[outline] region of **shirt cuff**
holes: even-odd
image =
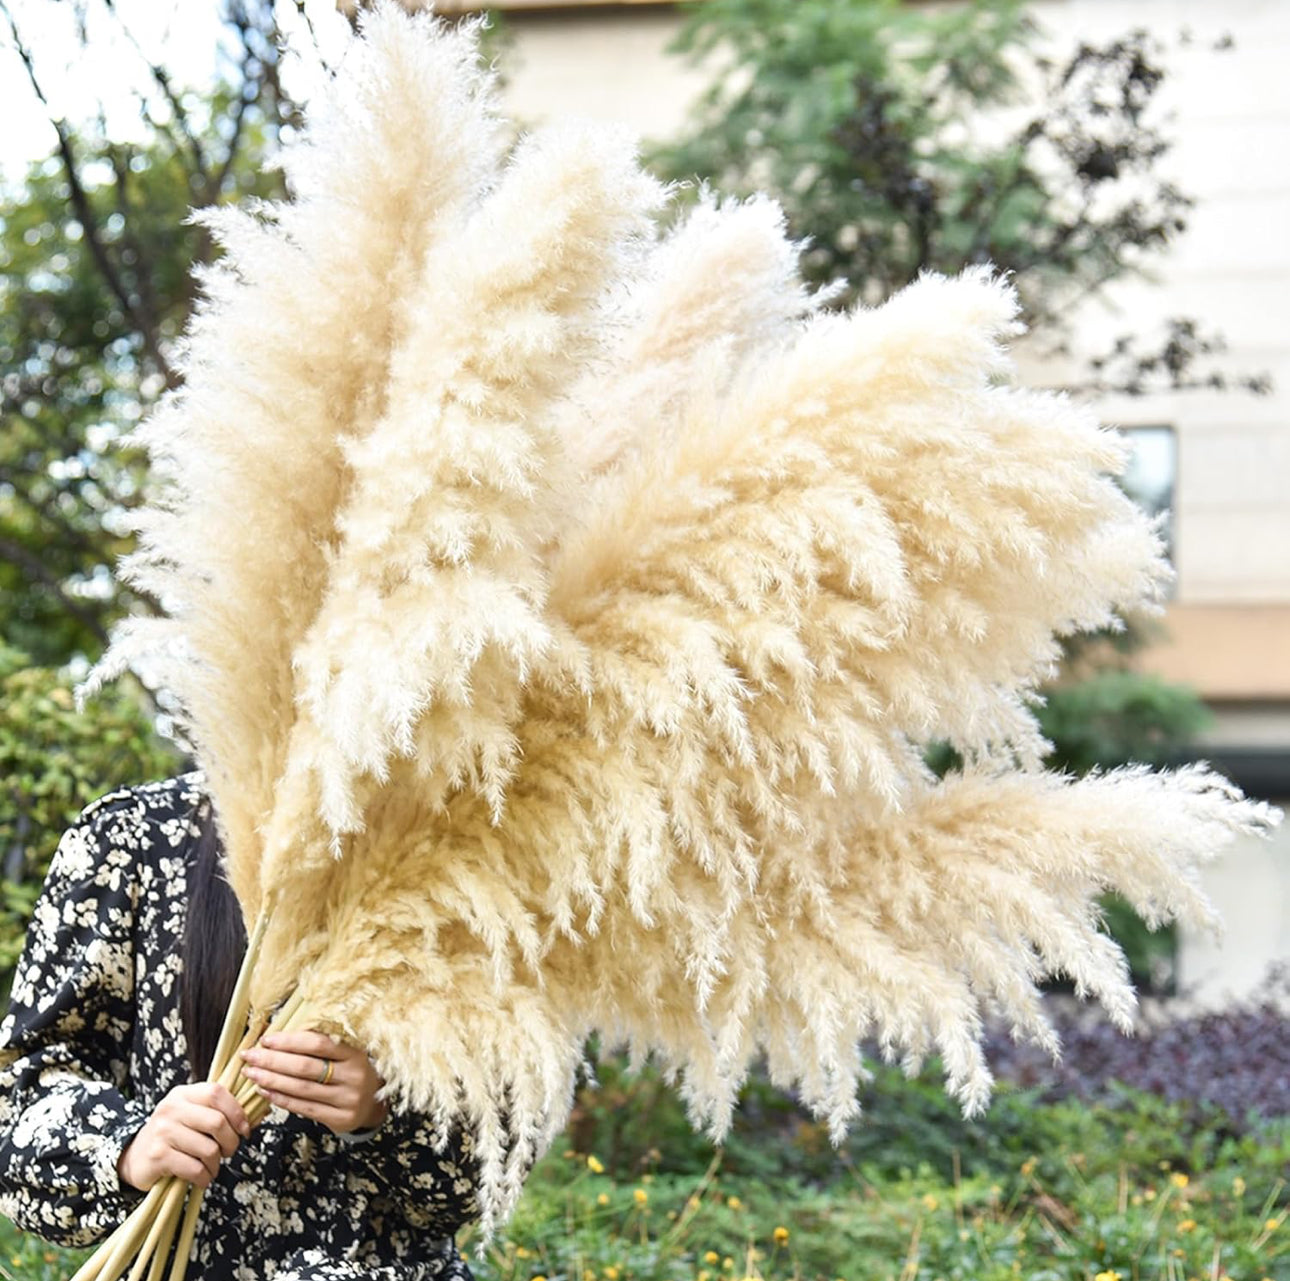
[[[141,1197],[143,1193],[121,1179],[118,1170],[118,1164],[122,1153],[149,1118],[149,1109],[142,1103],[127,1099],[125,1109],[119,1121],[100,1133],[89,1159],[90,1172],[95,1192],[102,1198],[118,1197],[135,1198]]]
[[[353,1145],[369,1141],[378,1134],[384,1125],[384,1120],[376,1126],[364,1129],[358,1129],[348,1132],[341,1132],[337,1136],[342,1143]]]

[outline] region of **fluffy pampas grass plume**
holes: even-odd
[[[660,1058],[699,1125],[720,1138],[749,1065],[759,1055],[840,1136],[856,1112],[863,1037],[912,1065],[935,1051],[966,1109],[983,1106],[991,1084],[979,1037],[988,1010],[1055,1050],[1036,985],[1061,970],[1127,1027],[1134,999],[1121,953],[1099,928],[1097,895],[1117,889],[1149,920],[1213,923],[1196,871],[1237,833],[1264,831],[1279,817],[1201,765],[1157,774],[1136,766],[1076,780],[1044,772],[1035,690],[1056,672],[1062,638],[1157,606],[1168,574],[1157,529],[1114,484],[1126,447],[1073,400],[1015,386],[1005,344],[1020,332],[1014,290],[985,269],[923,278],[881,307],[830,315],[805,291],[776,206],[702,198],[676,230],[657,238],[652,221],[668,199],[615,132],[562,124],[526,137],[510,157],[470,35],[378,5],[287,161],[291,201],[208,217],[225,248],[184,351],[185,384],[140,431],[162,485],[122,574],[173,607],[123,628],[85,688],[146,657],[174,694],[214,799],[234,885],[248,921],[273,908],[249,983],[253,1018],[293,994],[318,1025],[367,1046],[394,1100],[475,1132],[484,1240],[513,1206],[528,1168],[564,1125],[587,1036]],[[931,739],[951,742],[966,765],[939,781],[922,759]]]

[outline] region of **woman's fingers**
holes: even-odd
[[[237,1149],[239,1138],[226,1114],[220,1110],[195,1103],[189,1103],[178,1117],[180,1125],[211,1139],[224,1157],[231,1157]]]
[[[245,1113],[224,1087],[208,1082],[176,1086],[159,1102],[141,1129],[123,1149],[117,1163],[117,1172],[125,1183],[142,1191],[151,1188],[162,1175],[171,1174],[205,1188],[217,1175],[221,1160],[233,1155],[239,1144],[239,1135],[251,1132]]]
[[[282,1032],[271,1032],[262,1038],[260,1046],[269,1051],[282,1051],[324,1059],[342,1059],[360,1053],[354,1047],[320,1032],[304,1030]]]
[[[163,1168],[161,1172],[173,1175],[203,1189],[209,1186],[214,1176],[203,1162],[175,1148],[170,1148],[162,1164]]]
[[[243,1071],[270,1103],[319,1122],[340,1134],[370,1124],[380,1124],[386,1109],[374,1096],[384,1083],[363,1050],[316,1031],[270,1032],[257,1046],[242,1052]]]
[[[324,1074],[327,1062],[332,1062],[331,1080],[341,1069],[341,1060],[335,1057],[335,1050],[330,1057],[307,1055],[271,1050],[255,1050],[245,1052],[243,1071],[250,1075],[248,1067],[306,1082],[319,1082]]]
[[[210,1082],[201,1093],[195,1095],[195,1101],[220,1111],[227,1119],[232,1129],[245,1137],[249,1136],[251,1127],[243,1109],[228,1089],[217,1082]]]
[[[270,1102],[291,1112],[319,1122],[338,1132],[352,1127],[351,1110],[341,1107],[333,1106],[318,1099],[286,1094],[273,1090],[266,1089],[265,1094]]]
[[[255,1084],[263,1089],[291,1096],[319,1102],[335,1102],[338,1089],[347,1088],[349,1083],[334,1078],[325,1085],[317,1079],[316,1075],[305,1077],[272,1071],[268,1069],[248,1066],[243,1070]]]
[[[240,1137],[234,1128],[234,1124],[225,1112],[216,1108],[194,1103],[181,1117],[184,1124],[209,1136],[217,1142],[224,1156],[229,1157],[236,1151]]]
[[[217,1175],[222,1154],[221,1145],[209,1135],[200,1130],[179,1126],[168,1137],[168,1143],[175,1152],[196,1160],[202,1167],[212,1181]]]
[[[366,1056],[353,1047],[320,1033],[309,1031],[274,1033],[252,1049],[242,1052],[243,1071],[258,1084],[311,1098],[319,1097],[316,1091],[297,1087],[307,1085],[323,1086],[325,1076],[327,1086],[350,1079],[352,1064]]]

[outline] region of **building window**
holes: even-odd
[[[1175,564],[1175,527],[1177,467],[1177,438],[1173,428],[1165,425],[1145,425],[1124,428],[1123,432],[1133,449],[1130,460],[1120,481],[1122,488],[1150,514],[1169,513],[1163,530],[1170,559]]]

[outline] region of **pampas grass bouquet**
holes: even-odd
[[[223,249],[182,347],[183,382],[138,429],[156,487],[121,577],[169,606],[167,616],[127,619],[77,696],[137,663],[160,675],[207,780],[251,945],[212,1071],[262,1117],[266,1106],[238,1074],[237,1052],[271,1024],[327,1030],[368,1050],[392,1104],[472,1127],[480,1164],[481,1247],[512,1210],[528,1170],[565,1124],[588,1037],[662,1063],[695,1124],[719,1141],[754,1058],[841,1137],[857,1115],[864,1037],[912,1068],[933,1052],[966,1111],[984,1107],[992,1081],[980,1044],[985,1012],[1056,1051],[1037,984],[1060,970],[1127,1029],[1135,1001],[1122,952],[1099,927],[1098,894],[1114,889],[1151,923],[1214,924],[1196,870],[1236,834],[1266,830],[1278,817],[1201,764],[1163,773],[1128,767],[1076,780],[1043,770],[1036,687],[1056,674],[1062,639],[1158,606],[1169,575],[1157,526],[1116,487],[1126,443],[1069,398],[1016,386],[1005,344],[1020,332],[1014,289],[987,269],[921,278],[880,307],[828,313],[803,285],[780,211],[770,200],[699,200],[668,234],[656,230],[673,194],[642,170],[631,141],[609,129],[562,122],[509,143],[474,32],[381,4],[372,12],[283,160],[291,199],[199,215]],[[165,1180],[82,1270],[79,1281],[151,1278],[183,1276],[201,1194]],[[956,748],[963,768],[938,779],[923,758],[937,739]]]

